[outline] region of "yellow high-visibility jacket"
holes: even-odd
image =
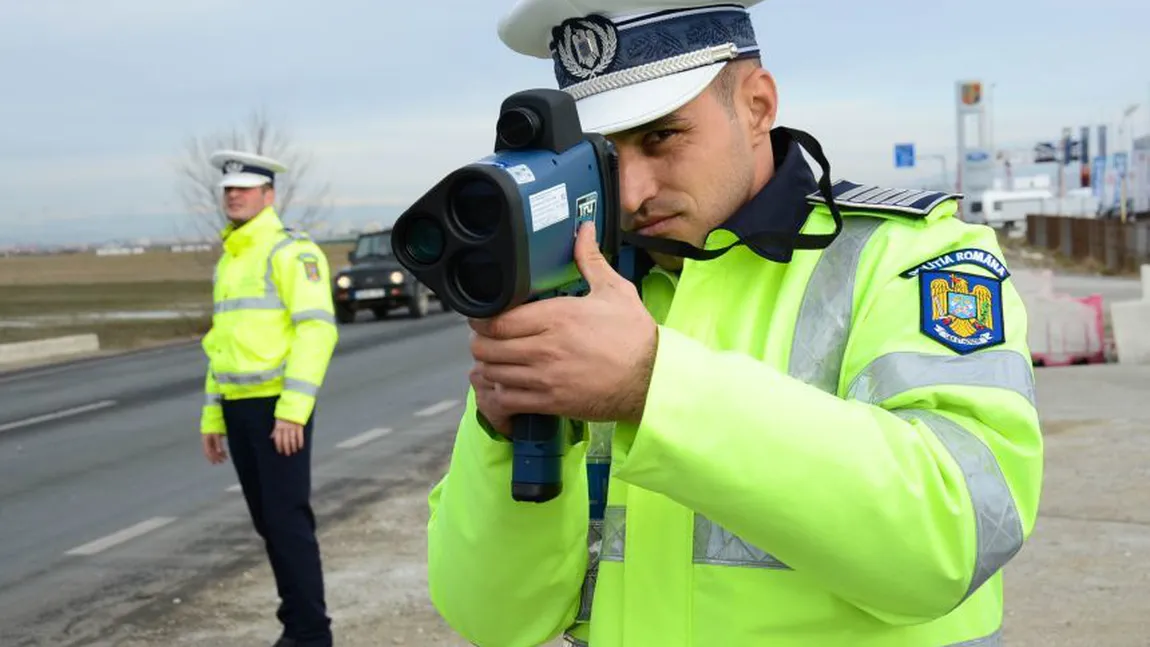
[[[335,322],[328,260],[320,247],[305,234],[285,228],[271,206],[240,227],[230,225],[222,231],[224,252],[217,264],[213,281],[214,313],[212,327],[201,342],[209,360],[200,428],[203,434],[226,433],[219,400],[279,396],[275,414],[278,419],[304,424],[309,420],[339,337]]]
[[[643,417],[639,425],[568,422],[572,440],[564,458],[562,495],[544,504],[518,503],[510,497],[512,444],[485,429],[470,390],[447,473],[429,496],[428,574],[430,598],[449,626],[480,647],[530,647],[566,634],[572,644],[600,647],[988,647],[1000,645],[1003,610],[1002,568],[1020,549],[1035,524],[1042,476],[1042,446],[1024,309],[991,229],[958,221],[956,200],[941,195],[918,213],[905,205],[928,193],[838,183],[835,189],[845,228],[828,250],[797,250],[789,263],[770,263],[743,246],[714,260],[686,262],[678,276],[655,268],[642,282],[643,301],[659,325],[657,353]],[[828,208],[813,194],[804,232],[821,234],[834,228]],[[708,249],[726,247],[736,238],[720,228],[705,241]]]

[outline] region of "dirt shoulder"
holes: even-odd
[[[1145,647],[1150,633],[1150,615],[1146,614],[1150,575],[1146,567],[1150,546],[1150,492],[1144,485],[1150,481],[1150,426],[1144,410],[1145,385],[1150,383],[1150,366],[1104,365],[1037,369],[1037,385],[1045,442],[1045,474],[1038,522],[1032,538],[1006,571],[1006,644],[1015,647]]]

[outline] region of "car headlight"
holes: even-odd
[[[352,283],[351,278],[345,275],[341,275],[336,279],[336,284],[339,288],[346,289],[350,287]]]
[[[390,279],[393,284],[399,284],[403,282],[404,276],[401,271],[395,271],[390,274]]]

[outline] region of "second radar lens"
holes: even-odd
[[[453,194],[451,209],[459,226],[474,237],[486,238],[495,232],[499,224],[504,206],[504,200],[498,187],[490,181],[481,179],[468,179],[458,185]]]

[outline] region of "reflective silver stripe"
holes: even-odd
[[[564,634],[563,639],[564,645],[568,647],[589,647],[588,643],[583,641],[568,634]]]
[[[222,384],[253,385],[271,381],[282,376],[286,368],[280,365],[280,367],[263,371],[238,373],[215,373],[214,376],[217,383]]]
[[[317,384],[294,378],[285,378],[283,385],[284,390],[291,391],[314,397],[318,394],[319,388]]]
[[[602,542],[602,530],[604,521],[600,519],[591,519],[589,524],[588,539],[588,563],[581,589],[580,606],[576,619],[579,622],[586,622],[590,620],[595,587],[597,582],[598,567]]]
[[[276,297],[241,297],[243,298],[228,299],[217,302],[214,307],[214,312],[219,313],[243,310],[280,310],[284,308],[284,304]]]
[[[857,375],[848,388],[847,397],[875,404],[879,404],[909,390],[922,387],[947,385],[980,386],[1003,389],[1017,392],[1032,404],[1036,404],[1035,388],[1030,360],[1014,350],[996,350],[965,356],[948,356],[909,352],[895,352],[876,358]]]
[[[335,325],[335,319],[332,313],[317,309],[305,310],[291,314],[292,323],[297,324],[306,321],[319,321],[329,323]]]
[[[588,561],[581,592],[579,612],[576,619],[582,622],[589,621],[596,583],[603,540],[603,528],[606,520],[590,516],[588,535]],[[591,472],[591,466],[607,466],[608,471],[611,460],[611,448],[614,427],[613,423],[590,422],[583,425],[587,445],[586,458],[589,479],[596,478]],[[616,523],[615,516],[623,514],[623,509],[618,507],[618,512],[605,508],[604,515],[612,514],[612,523]],[[607,497],[606,487],[601,496]],[[619,559],[623,558],[620,546]],[[593,506],[600,502],[591,502]],[[601,504],[605,505],[605,499]]]
[[[600,561],[623,561],[624,557],[626,517],[626,509],[622,506],[607,506],[605,510],[602,531]]]
[[[738,566],[784,570],[791,569],[776,558],[754,546],[696,512],[694,519],[693,562],[699,564]]]
[[[790,376],[830,393],[836,393],[852,319],[856,269],[863,250],[873,234],[884,222],[876,217],[845,217],[841,233],[819,258],[806,288],[797,318],[788,369]]]
[[[942,647],[1003,647],[1002,637],[1003,635],[1001,629],[989,635],[984,637],[944,646]]]
[[[205,396],[204,406],[215,406],[221,404],[221,395],[218,393],[206,393]]]
[[[891,412],[908,421],[918,419],[933,432],[962,470],[974,511],[976,524],[976,552],[974,570],[968,589],[962,599],[966,599],[999,570],[1021,549],[1023,541],[1023,527],[1012,495],[994,455],[979,438],[948,418],[934,412],[925,410],[902,409]]]

